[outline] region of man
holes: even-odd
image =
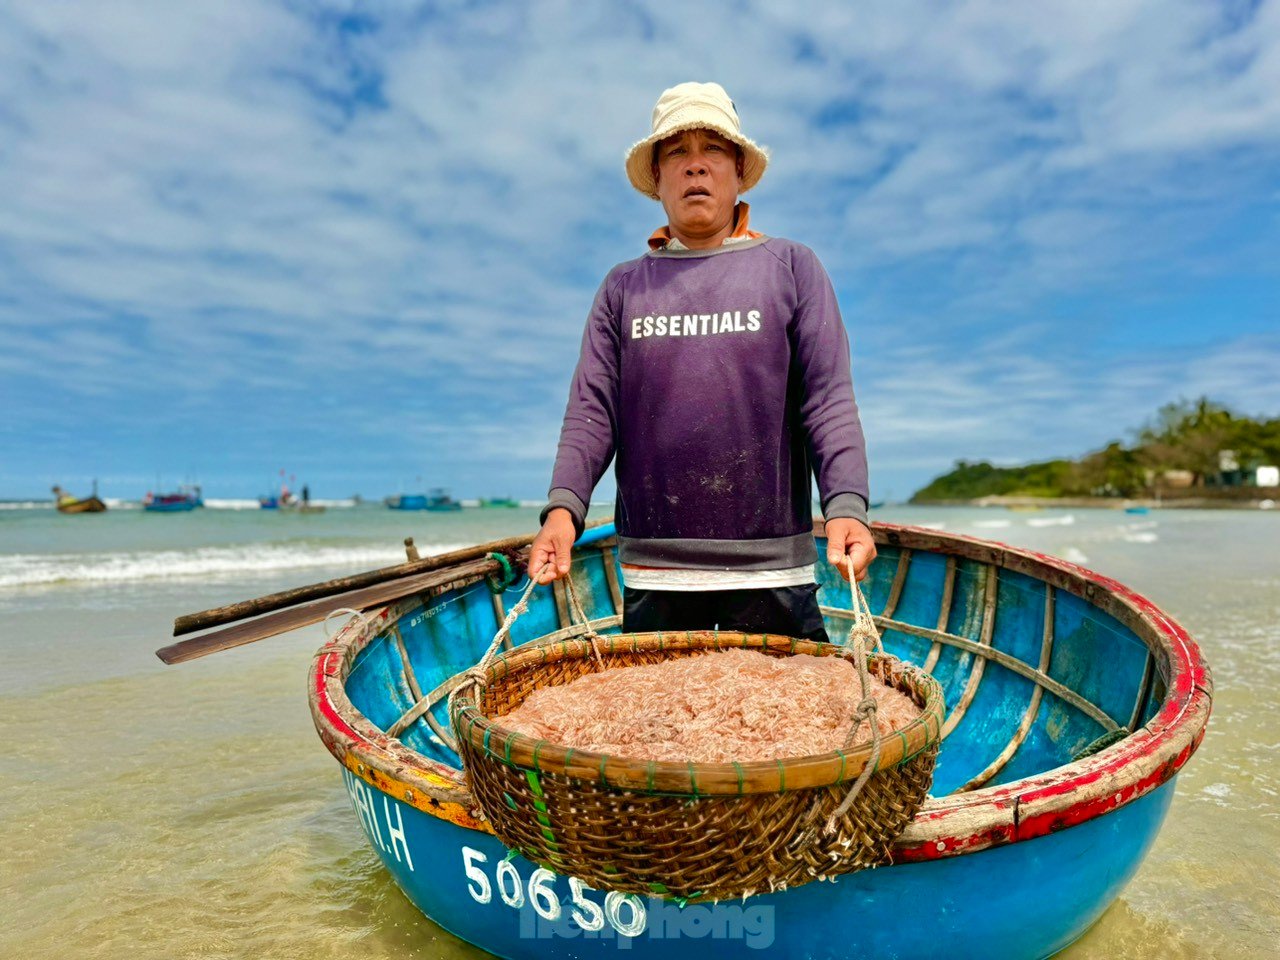
[[[828,640],[817,603],[810,501],[811,471],[816,477],[829,540],[828,560],[861,579],[876,553],[866,515],[868,490],[864,443],[851,383],[848,342],[830,281],[813,252],[799,243],[765,236],[748,228],[749,207],[737,197],[757,183],[767,167],[767,152],[742,135],[734,103],[717,83],[683,83],[664,92],[654,109],[651,135],[631,148],[625,165],[632,186],[663,204],[668,223],[650,238],[648,254],[611,269],[594,300],[572,384],[542,528],[532,545],[529,570],[545,584],[568,573],[570,548],[583,526],[592,490],[616,454],[617,526],[625,590],[624,631],[730,628]]]

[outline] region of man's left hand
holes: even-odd
[[[828,561],[837,567],[845,581],[849,580],[851,567],[858,581],[865,579],[870,564],[877,554],[872,534],[868,527],[856,519],[848,518],[837,518],[826,521],[825,527],[827,539]]]

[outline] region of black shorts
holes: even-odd
[[[819,608],[816,583],[786,587],[692,592],[625,588],[623,632],[716,629],[775,634],[830,643]]]

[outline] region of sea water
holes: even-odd
[[[324,639],[320,625],[170,668],[154,658],[179,614],[401,561],[403,537],[413,535],[424,554],[529,531],[537,524],[533,509],[468,510],[452,514],[401,513],[368,506],[304,515],[240,509],[231,501],[220,508],[165,516],[118,508],[102,515],[63,516],[44,506],[0,509],[0,957],[58,958],[465,957],[482,955],[426,921],[401,894],[366,843],[332,759],[317,740],[308,712],[304,680],[311,655]],[[1062,956],[1076,958],[1267,957],[1280,933],[1280,803],[1280,695],[1280,511],[1155,511],[1143,517],[1105,510],[1015,511],[895,507],[877,511],[876,519],[927,525],[1033,548],[1088,566],[1147,595],[1192,632],[1212,668],[1216,691],[1208,735],[1184,771],[1165,826],[1135,879],[1096,926]]]

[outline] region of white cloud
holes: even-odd
[[[813,244],[835,276],[866,369],[856,371],[878,454],[890,467],[990,454],[1017,458],[1049,446],[1072,453],[1100,422],[1132,422],[1169,395],[1203,389],[1262,408],[1278,346],[1223,330],[1202,358],[1117,355],[1079,339],[1159,291],[1171,271],[1215,277],[1240,265],[1190,253],[1207,225],[1274,201],[1280,138],[1280,4],[1241,8],[1197,2],[816,6],[795,17],[770,4],[703,5],[696,19],[676,4],[553,4],[458,7],[292,5],[246,0],[191,7],[154,0],[100,7],[30,1],[0,14],[0,376],[25,396],[63,396],[37,414],[49,422],[93,397],[102,417],[128,421],[138,396],[170,395],[187,417],[284,393],[328,402],[330,423],[392,443],[403,411],[440,416],[435,434],[467,441],[477,458],[510,452],[548,464],[584,314],[599,279],[613,262],[631,255],[661,214],[624,184],[620,162],[662,86],[691,75],[726,83],[751,134],[774,148],[774,165],[752,201],[759,226]],[[1055,296],[1115,294],[1118,315],[1082,316],[1074,331],[1041,319]]]

